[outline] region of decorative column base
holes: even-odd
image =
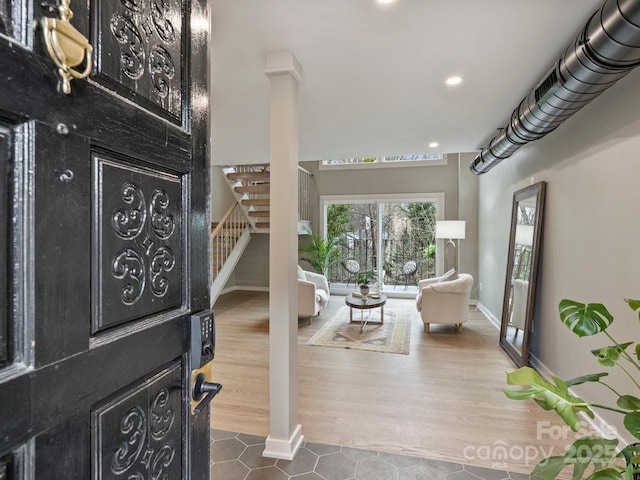
[[[292,436],[287,440],[273,439],[270,434],[265,441],[265,449],[263,452],[263,457],[281,459],[290,461],[294,459],[295,455],[301,446],[304,439],[302,432],[302,426],[298,424]]]

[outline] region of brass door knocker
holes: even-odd
[[[57,67],[61,78],[61,89],[63,93],[68,94],[72,91],[70,83],[72,79],[86,78],[90,74],[92,67],[92,53],[93,49],[88,40],[70,23],[73,13],[69,7],[70,0],[61,0],[61,4],[58,8],[60,19],[46,17],[42,18],[40,22],[43,32],[46,49],[49,55]],[[84,61],[86,62],[84,71],[80,72],[74,69]]]

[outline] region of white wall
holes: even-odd
[[[228,185],[221,167],[212,166],[211,169],[210,181],[211,185],[211,221],[214,222],[220,221],[226,212],[235,201],[235,198]]]
[[[501,315],[512,199],[513,192],[535,181],[548,181],[535,327],[532,342],[532,354],[554,374],[567,378],[604,370],[590,353],[590,349],[610,344],[605,337],[578,338],[559,322],[557,307],[563,297],[585,302],[602,302],[617,319],[609,330],[618,341],[639,340],[638,317],[623,302],[623,298],[640,298],[640,223],[639,219],[640,189],[640,68],[629,75],[546,137],[530,144],[480,178],[479,195],[479,280],[484,285],[479,300],[498,319]],[[577,388],[577,392],[590,400],[615,405],[615,400],[606,389],[591,385]],[[637,394],[627,378],[612,371],[610,383],[623,392]],[[609,412],[597,411],[623,431],[619,417]]]

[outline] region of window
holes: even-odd
[[[448,164],[446,155],[440,154],[426,154],[424,155],[410,155],[396,156],[337,159],[326,160],[322,161],[319,168],[323,169],[344,168],[342,169],[365,168],[381,168],[393,166],[395,167],[404,166],[440,166]]]

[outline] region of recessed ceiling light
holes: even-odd
[[[450,86],[452,86],[460,84],[462,82],[462,78],[459,76],[452,76],[446,79],[446,84]]]
[[[430,148],[435,148],[439,146],[439,143],[437,142],[430,142],[429,145]]]
[[[376,1],[380,4],[388,4],[393,3],[397,0],[378,0]]]

